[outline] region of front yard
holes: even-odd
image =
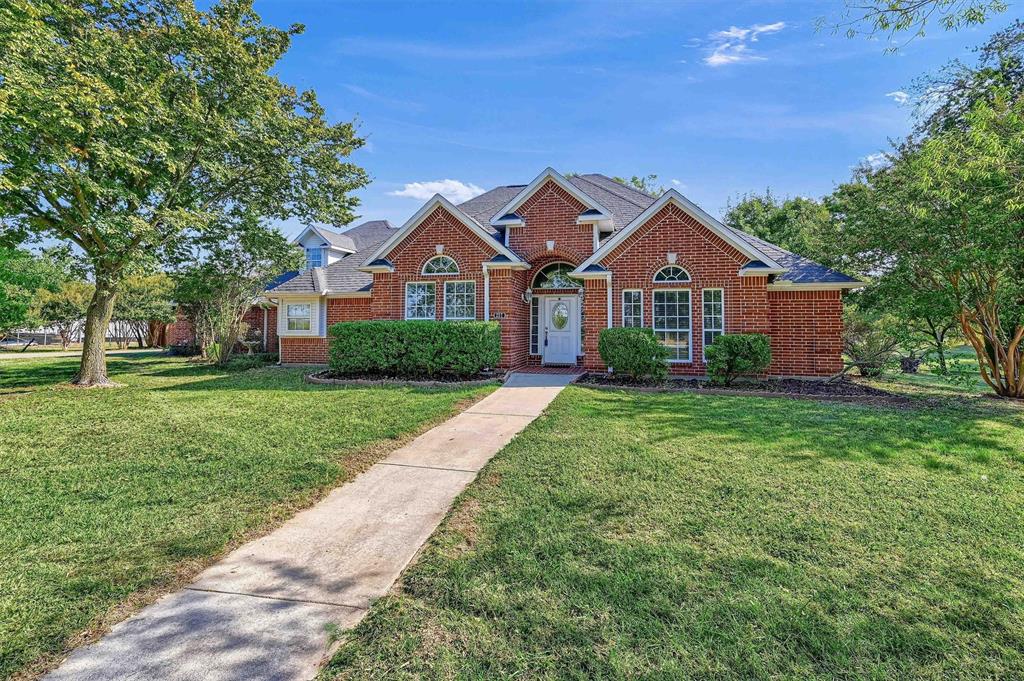
[[[110,357],[111,377],[126,386],[115,390],[76,390],[63,385],[75,371],[76,359],[0,360],[0,574],[0,679],[22,671],[107,623],[120,619],[134,605],[184,580],[225,548],[268,528],[376,459],[394,440],[454,413],[458,404],[490,390],[334,389],[302,384],[301,371],[272,368],[232,373],[197,367],[181,359]]]
[[[494,677],[659,678],[1022,678],[1024,668],[1024,410],[986,399],[952,405],[932,400],[910,409],[759,398],[618,392],[569,387],[547,412],[490,463],[404,577],[402,590],[376,603],[367,619],[346,639],[325,676],[349,678],[490,678]]]

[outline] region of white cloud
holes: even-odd
[[[886,154],[882,152],[876,152],[878,153],[873,153],[866,156],[861,159],[861,165],[869,167],[872,170],[877,170],[887,165],[888,165],[888,159]]]
[[[467,201],[485,192],[484,189],[474,184],[451,179],[433,181],[406,183],[402,189],[390,192],[390,195],[410,198],[425,201],[431,198],[436,194],[440,194],[456,204]]]
[[[893,99],[896,104],[901,106],[906,104],[910,98],[909,94],[903,91],[899,90],[887,93],[886,92],[885,96]]]
[[[672,179],[671,181],[672,185],[681,189],[686,189],[687,185],[681,182],[680,180],[676,179]]]
[[[709,36],[709,52],[703,61],[706,65],[714,67],[737,63],[745,63],[765,60],[766,58],[756,53],[750,49],[750,43],[758,42],[760,36],[775,33],[784,29],[786,24],[782,21],[765,24],[755,24],[749,27],[740,27],[732,26],[728,29],[712,32]]]

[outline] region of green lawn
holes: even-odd
[[[180,582],[229,545],[267,528],[382,454],[387,442],[453,413],[459,403],[489,390],[336,389],[311,386],[301,382],[301,371],[270,368],[230,374],[192,365],[181,359],[118,356],[110,359],[111,374],[124,388],[84,391],[62,385],[75,372],[76,359],[10,360],[0,362],[0,586],[0,678],[5,678],[62,649],[84,630],[124,613],[123,606]]]
[[[325,676],[348,678],[492,678],[1023,678],[1024,662],[1024,410],[991,399],[908,410],[808,401],[680,394],[642,394],[569,387],[547,412],[496,457],[466,493],[405,578],[402,590],[375,603],[369,616],[344,642]]]

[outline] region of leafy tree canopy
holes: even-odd
[[[844,30],[847,36],[910,33],[913,38],[925,35],[926,28],[934,22],[947,31],[978,25],[1007,9],[1008,3],[1004,0],[846,0],[842,19],[833,27],[838,30]],[[825,24],[827,20],[821,19],[818,24]],[[890,46],[889,51],[896,49]]]
[[[789,198],[782,200],[772,194],[769,188],[764,194],[750,194],[743,196],[734,204],[730,202],[723,220],[728,226],[748,233],[793,252],[829,266],[842,266],[840,255],[829,240],[831,216],[826,205],[814,199],[803,197]]]
[[[154,0],[98,2],[91,0],[11,0],[0,7],[0,216],[35,234],[77,244],[89,261],[96,290],[91,301],[79,383],[106,384],[103,338],[121,280],[133,272],[147,270],[167,245],[189,233],[202,234],[227,213],[242,208],[264,217],[346,224],[357,201],[350,193],[368,182],[365,172],[345,159],[363,143],[351,122],[331,123],[312,91],[299,92],[273,75],[273,69],[303,27],[280,29],[264,25],[248,0],[223,0],[199,11],[190,0]]]

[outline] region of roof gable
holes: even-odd
[[[357,250],[352,238],[344,234],[337,233],[317,226],[309,225],[299,235],[292,240],[292,243],[299,244],[310,234],[314,234],[323,240],[326,246],[331,249],[352,253]]]
[[[758,260],[767,265],[766,273],[781,273],[786,269],[760,249],[740,238],[731,230],[690,201],[676,190],[670,189],[652,203],[630,223],[607,240],[586,260],[579,266],[574,274],[581,273],[591,265],[598,264],[618,247],[624,240],[652,218],[663,208],[670,203],[674,204],[728,244],[752,260]]]
[[[475,220],[454,205],[447,199],[439,194],[435,194],[433,198],[426,203],[390,238],[385,242],[367,258],[367,262],[383,259],[400,243],[431,215],[436,208],[440,207],[449,213],[478,237],[489,247],[499,253],[504,255],[514,262],[522,262],[519,257],[496,239]]]
[[[490,219],[490,225],[495,226],[509,223],[510,214],[515,214],[519,207],[524,203],[548,181],[552,181],[583,204],[589,209],[596,210],[608,220],[612,220],[612,213],[600,203],[564,177],[552,168],[548,167],[530,183],[501,208],[497,210]]]

